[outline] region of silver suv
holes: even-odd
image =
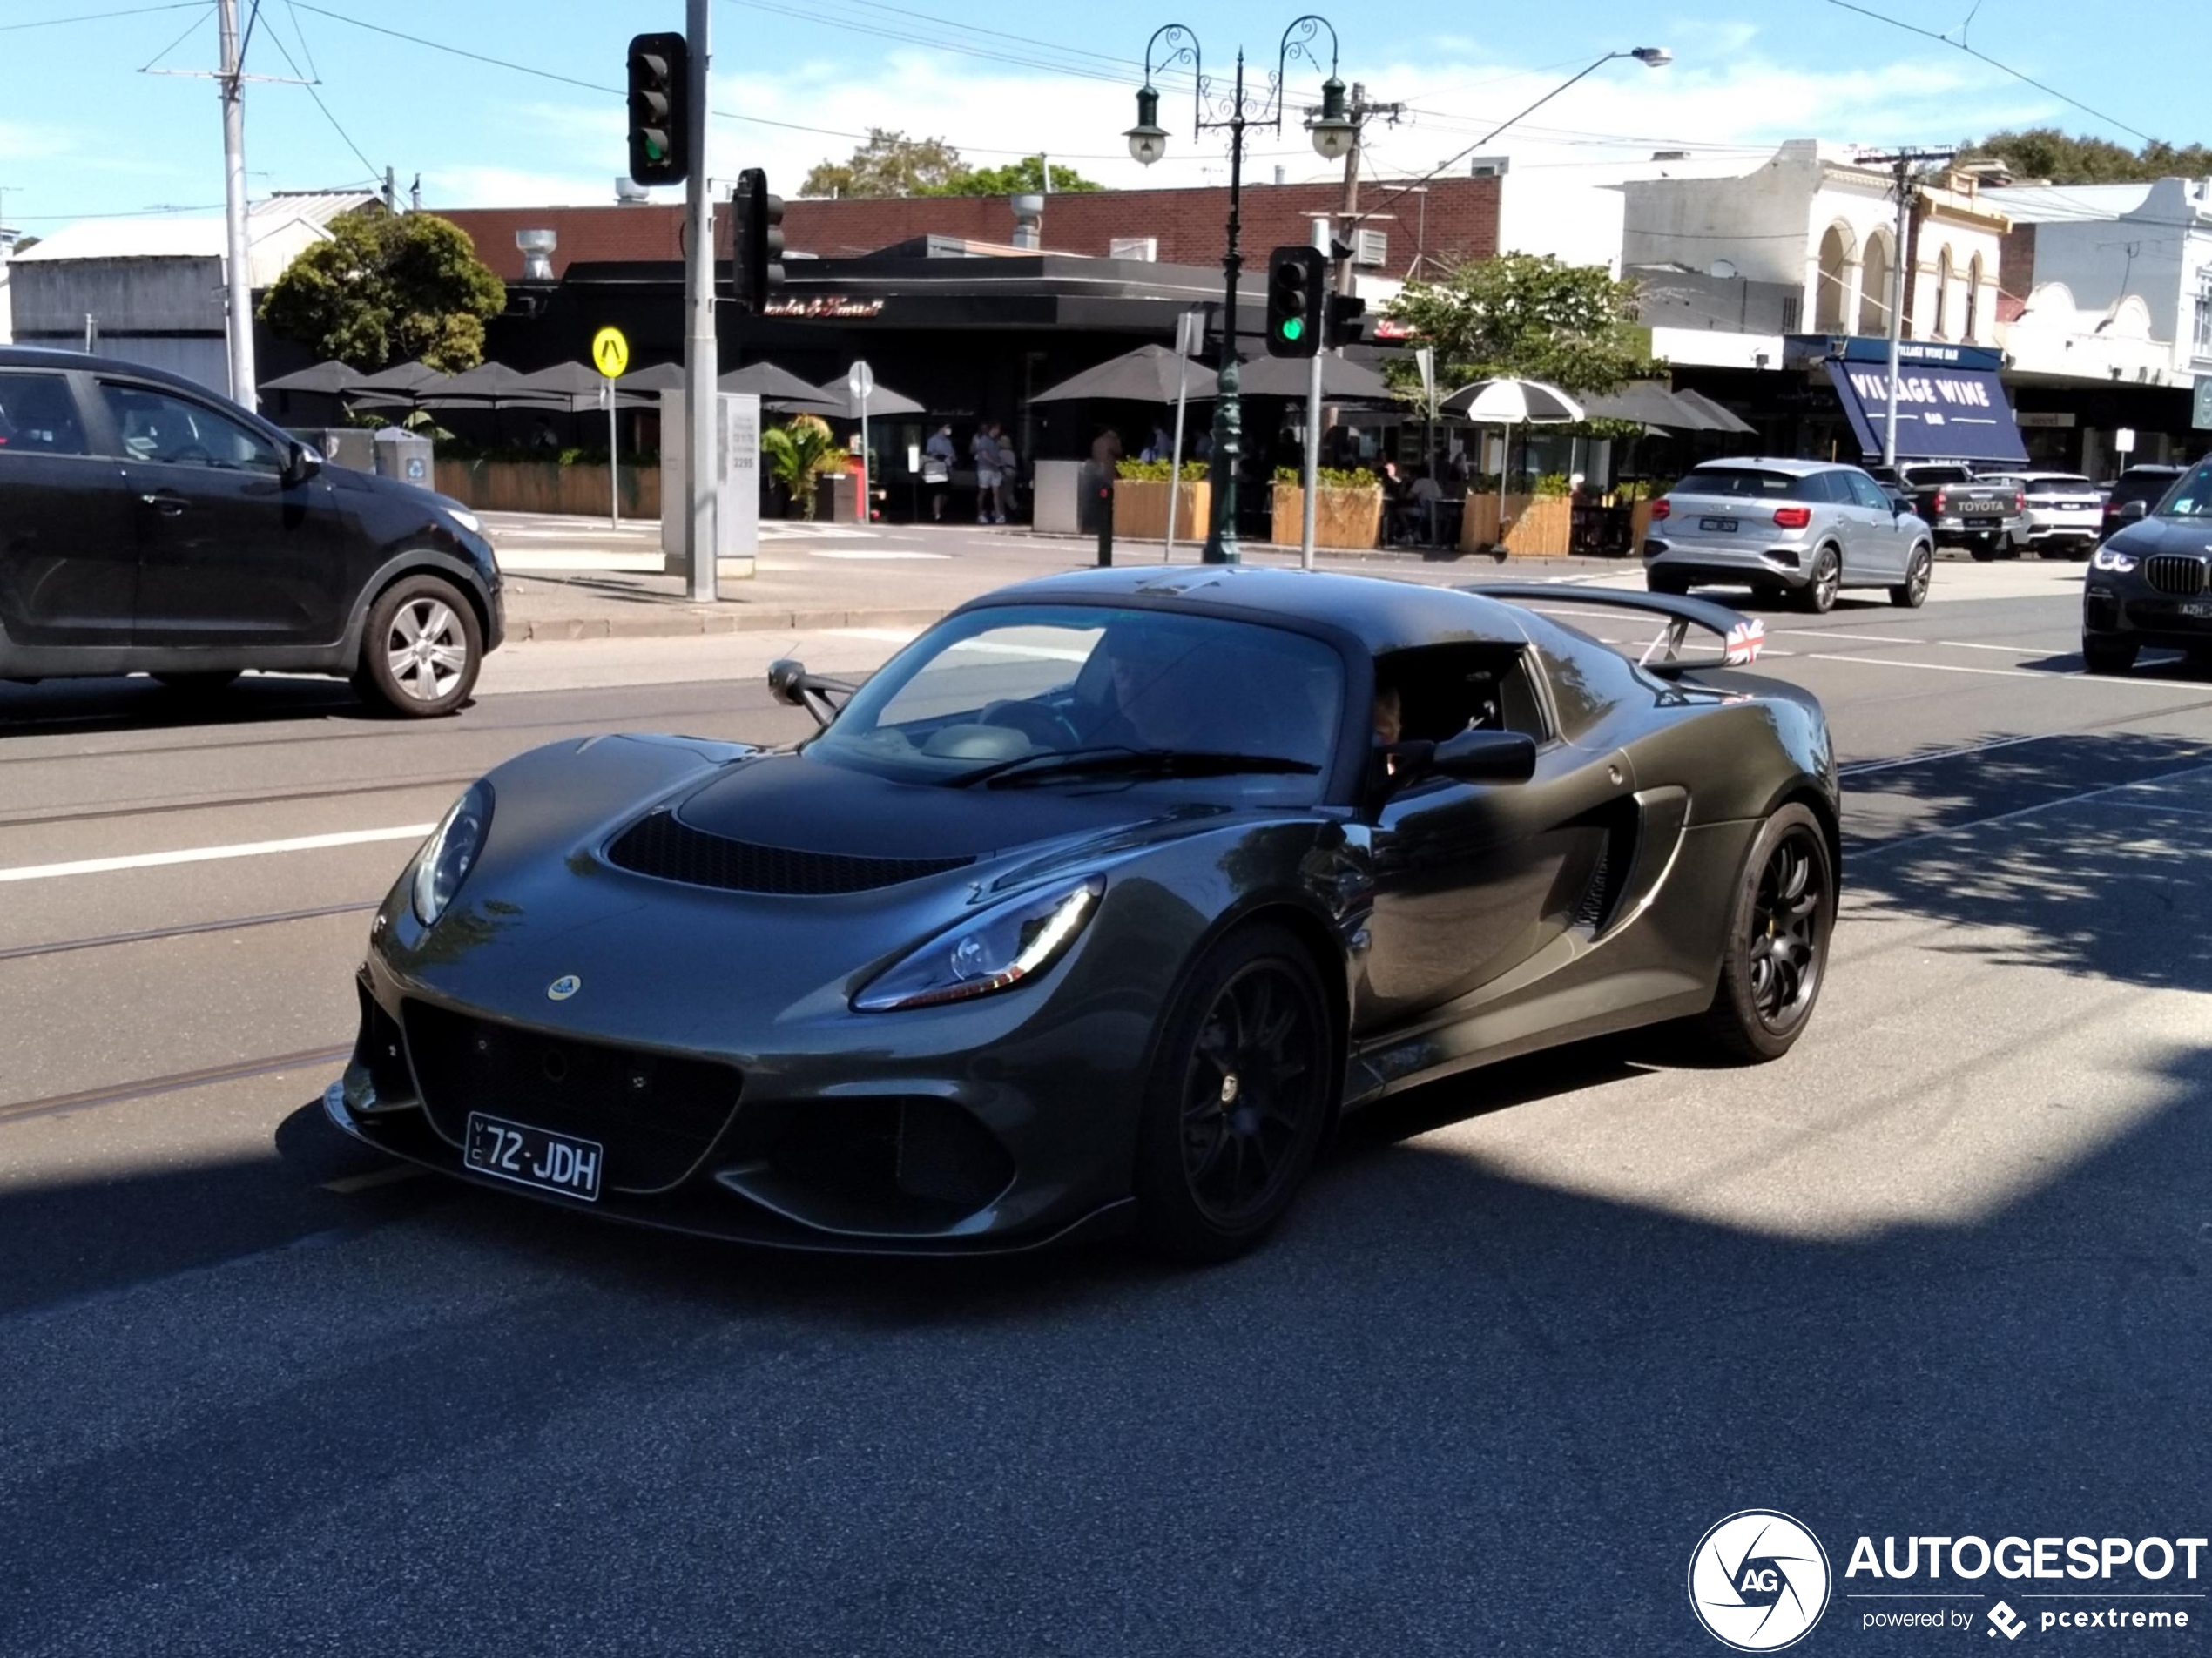
[[[1915,609],[1925,600],[1932,571],[1933,538],[1930,525],[1860,468],[1817,462],[1758,457],[1710,462],[1697,465],[1653,505],[1650,529],[1642,549],[1649,590],[1680,595],[1696,583],[1748,585],[1759,593],[1790,594],[1805,609],[1824,614],[1844,587],[1884,587],[1896,605]]]

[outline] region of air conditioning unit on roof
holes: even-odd
[[[1355,233],[1353,259],[1357,266],[1367,267],[1380,267],[1387,263],[1388,253],[1387,233],[1379,229],[1362,227]]]

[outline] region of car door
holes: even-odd
[[[1526,961],[1571,925],[1601,871],[1610,810],[1632,806],[1633,783],[1623,756],[1595,753],[1556,739],[1526,663],[1496,656],[1495,648],[1434,647],[1382,659],[1382,684],[1411,677],[1400,693],[1406,737],[1437,740],[1472,724],[1527,731],[1540,742],[1534,775],[1523,782],[1473,783],[1436,777],[1413,784],[1384,802],[1371,832],[1373,890],[1361,981],[1355,991],[1355,1022],[1363,1033],[1418,1022]],[[1473,706],[1454,705],[1453,683],[1470,685]],[[1451,663],[1455,650],[1463,663],[1483,660],[1474,673]],[[1426,658],[1420,676],[1405,673],[1414,657]]]
[[[98,394],[124,450],[125,482],[137,517],[139,569],[132,637],[140,646],[282,646],[329,643],[342,630],[345,589],[332,486],[319,476],[287,477],[285,452],[272,436],[210,401],[167,387],[102,376]]]
[[[1912,525],[1902,521],[1885,492],[1866,474],[1853,469],[1835,475],[1844,482],[1855,501],[1862,548],[1860,563],[1866,577],[1890,584],[1903,583],[1912,541]]]
[[[138,570],[138,547],[122,465],[90,438],[72,375],[60,370],[0,367],[0,623],[9,641],[19,646],[126,645],[130,643]]]

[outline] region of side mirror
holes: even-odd
[[[1534,776],[1536,755],[1535,739],[1523,733],[1474,728],[1438,742],[1414,740],[1392,745],[1381,751],[1381,757],[1390,764],[1387,788],[1400,788],[1429,777],[1443,776],[1467,782],[1523,782]]]
[[[2131,523],[2140,522],[2148,516],[2149,509],[2148,502],[2141,500],[2131,500],[2121,507],[2116,516],[2121,523]]]
[[[310,445],[294,442],[291,448],[284,475],[285,482],[294,484],[303,482],[315,475],[324,465],[324,458],[320,450]]]
[[[840,704],[832,700],[832,693],[849,698],[858,687],[847,682],[809,675],[802,663],[795,659],[779,659],[769,665],[766,677],[772,697],[782,704],[807,710],[819,727],[826,728],[839,711]]]
[[[774,699],[787,705],[801,707],[806,705],[802,688],[806,677],[804,664],[795,659],[779,659],[770,664],[767,670],[768,687]]]

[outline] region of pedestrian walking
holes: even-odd
[[[998,446],[990,424],[987,422],[979,426],[971,441],[970,450],[977,477],[976,521],[980,525],[995,522],[993,512],[997,503],[1000,478]],[[995,522],[1003,522],[1002,516]]]
[[[933,522],[942,522],[951,471],[956,459],[950,422],[941,424],[926,442],[923,457],[922,481],[929,495]]]
[[[1009,522],[1016,509],[1019,466],[1018,454],[1001,423],[994,422],[991,428],[997,448],[999,479],[995,497],[996,520],[1001,525]]]

